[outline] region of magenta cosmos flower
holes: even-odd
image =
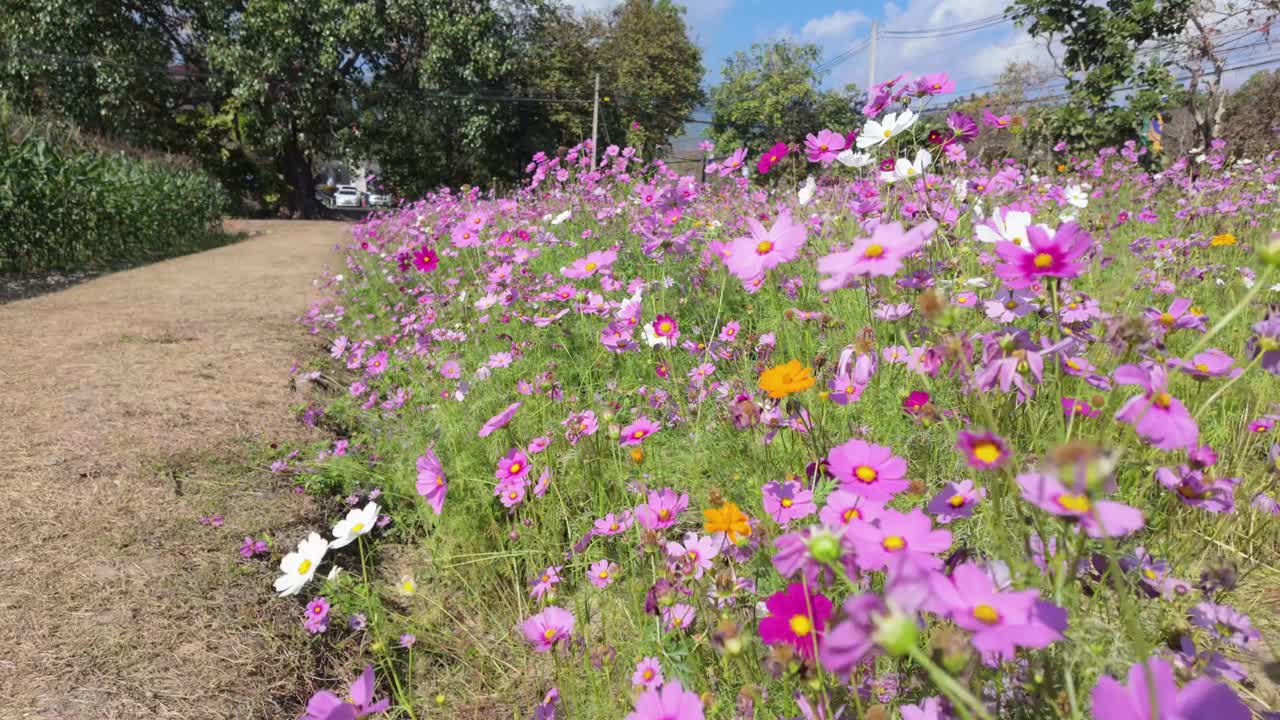
[[[675,523],[679,514],[683,512],[688,506],[689,498],[688,494],[678,494],[670,488],[665,488],[661,490],[648,492],[646,503],[637,506],[635,513],[636,518],[644,528],[651,530],[659,530],[667,528]]]
[[[1091,538],[1123,536],[1143,527],[1144,519],[1140,510],[1121,503],[1105,500],[1094,502],[1082,491],[1068,488],[1053,476],[1041,473],[1025,473],[1016,477],[1024,499],[1051,514],[1076,520]]]
[[[660,426],[649,419],[644,415],[640,415],[633,422],[622,428],[620,436],[620,445],[624,447],[640,445],[645,438],[660,430]]]
[[[590,252],[586,257],[575,260],[571,265],[561,270],[563,276],[573,279],[580,279],[588,277],[613,264],[617,257],[617,253],[612,250]]]
[[[1022,247],[1006,240],[996,244],[995,252],[1003,262],[999,263],[994,271],[1012,290],[1027,288],[1048,277],[1068,279],[1079,276],[1085,268],[1085,264],[1077,262],[1092,246],[1092,238],[1074,222],[1060,224],[1051,238],[1043,228],[1033,224],[1026,227],[1028,247]]]
[[[805,145],[808,161],[813,162],[820,162],[823,167],[829,167],[846,145],[846,140],[843,135],[824,128],[815,135],[811,133],[806,136]]]
[[[765,603],[770,614],[760,620],[759,629],[761,640],[769,646],[784,643],[791,645],[805,658],[812,658],[824,631],[826,622],[832,611],[832,602],[821,594],[809,593],[802,583],[793,583],[784,590],[771,595]]]
[[[508,424],[522,404],[519,400],[513,403],[503,410],[486,421],[478,432],[478,437],[486,437]]]
[[[665,682],[658,657],[646,656],[638,663],[632,677],[633,687],[639,687],[652,688],[659,687]]]
[[[845,530],[845,536],[854,546],[856,552],[855,563],[864,570],[877,570],[887,568],[891,561],[904,562],[920,568],[935,569],[941,567],[941,560],[934,556],[949,549],[952,538],[951,533],[945,530],[934,530],[932,520],[918,508],[913,508],[908,514],[887,508],[874,523],[853,523]]]
[[[418,471],[416,485],[417,492],[424,497],[437,515],[441,514],[448,487],[446,478],[440,460],[431,448],[427,448],[422,456],[417,459],[416,466]]]
[[[528,641],[533,645],[536,652],[543,653],[550,651],[555,644],[562,639],[568,637],[572,631],[575,623],[575,616],[569,611],[553,605],[546,608],[537,614],[525,620],[520,627]]]
[[[948,482],[940,492],[931,499],[927,506],[928,511],[936,516],[939,524],[946,524],[956,519],[971,517],[974,508],[980,500],[986,496],[986,488],[976,488],[971,480],[963,480],[959,482]]]
[[[1005,464],[1010,456],[1009,450],[1004,440],[994,433],[988,432],[975,433],[962,430],[957,433],[957,442],[956,447],[965,455],[966,461],[973,468],[986,470],[995,469]]]
[[[931,220],[906,231],[899,222],[875,225],[871,237],[857,239],[848,250],[827,255],[817,261],[817,271],[831,276],[820,281],[819,288],[826,291],[847,287],[855,277],[865,275],[874,277],[894,275],[901,270],[904,258],[918,251],[937,228],[937,223]]]
[[[761,174],[768,174],[789,152],[789,148],[785,142],[778,142],[761,156],[757,163],[757,171]]]
[[[745,218],[751,235],[735,239],[729,248],[725,263],[730,272],[743,281],[750,280],[779,265],[797,258],[806,240],[806,226],[794,222],[789,212],[782,212],[768,231],[756,218]]]
[[[343,701],[329,691],[319,691],[307,702],[306,713],[298,720],[351,720],[387,710],[390,704],[387,699],[377,701],[373,699],[375,680],[373,667],[369,664],[351,685],[348,693],[349,701]]]
[[[777,524],[787,524],[794,520],[806,517],[816,512],[816,506],[813,500],[813,493],[805,488],[801,483],[793,480],[768,482],[762,489],[764,508]]]
[[[436,269],[439,259],[437,254],[431,247],[422,247],[415,250],[412,254],[412,263],[417,270],[424,273],[429,273]]]
[[[955,568],[951,578],[935,573],[930,584],[933,594],[930,601],[939,612],[973,635],[972,645],[986,656],[1000,660],[1013,658],[1017,647],[1041,648],[1062,639],[1067,623],[1065,610],[1041,600],[1036,590],[1000,592],[988,573],[974,563],[964,563]]]
[[[1122,385],[1136,385],[1142,387],[1146,392],[1130,399],[1115,415],[1116,420],[1133,425],[1136,432],[1155,447],[1165,450],[1194,449],[1198,441],[1198,425],[1183,404],[1167,391],[1167,372],[1162,366],[1145,367],[1130,364],[1121,366],[1115,370],[1113,376],[1116,383]]]
[[[702,702],[696,693],[684,690],[679,680],[672,680],[661,687],[648,689],[636,699],[635,710],[627,715],[625,720],[704,720],[704,711]]]
[[[905,478],[907,463],[903,458],[896,456],[890,448],[869,443],[859,439],[852,439],[830,450],[827,457],[830,473],[840,481],[841,489],[883,504],[908,487],[909,483]]]
[[[1216,683],[1206,678],[1197,678],[1181,689],[1177,687],[1172,667],[1165,660],[1154,657],[1134,665],[1129,669],[1127,686],[1109,676],[1102,676],[1092,691],[1092,713],[1096,718],[1175,720],[1250,720],[1252,713],[1227,685]]]
[[[501,482],[513,481],[523,481],[530,472],[530,466],[526,454],[519,448],[511,448],[499,461],[495,476]]]

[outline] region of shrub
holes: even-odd
[[[0,272],[28,272],[57,269],[114,267],[183,254],[217,243],[224,237],[218,228],[226,196],[218,183],[189,163],[173,157],[148,155],[84,137],[73,128],[14,115],[0,108]]]

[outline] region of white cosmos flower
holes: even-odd
[[[351,509],[344,520],[338,521],[333,528],[334,540],[328,545],[332,549],[342,548],[353,542],[359,537],[371,531],[375,526],[378,519],[380,508],[376,502],[371,501],[363,508]]]
[[[1032,224],[1032,215],[1024,211],[1007,211],[1002,214],[998,208],[991,218],[991,225],[979,224],[974,226],[975,235],[977,240],[986,243],[995,243],[1003,241],[1009,241],[1023,248],[1029,248],[1028,229]],[[1052,234],[1051,230],[1044,224],[1036,225],[1047,233]]]
[[[968,183],[962,178],[958,178],[952,181],[953,195],[957,201],[963,202],[968,197]]]
[[[855,153],[852,149],[845,149],[836,156],[836,160],[847,167],[858,168],[866,167],[874,162],[874,157],[869,154],[862,152]]]
[[[924,171],[932,162],[932,157],[928,151],[922,149],[917,152],[914,162],[903,157],[897,159],[893,170],[880,172],[879,177],[881,182],[892,183],[902,180],[913,179],[922,175]]]
[[[274,588],[282,596],[297,594],[315,574],[328,549],[328,543],[318,533],[312,532],[308,537],[300,542],[296,551],[287,554],[282,560],[279,567],[282,575],[275,580]]]
[[[1081,209],[1086,208],[1089,202],[1088,193],[1084,187],[1077,185],[1071,185],[1066,188],[1065,193],[1065,199],[1068,204]]]
[[[900,113],[890,113],[884,116],[881,121],[867,120],[862,131],[856,139],[856,144],[859,149],[866,149],[880,145],[897,135],[909,129],[915,122],[918,117],[908,108]]]
[[[559,225],[567,220],[572,217],[572,210],[565,210],[559,214],[554,217],[551,221],[551,225]]]
[[[816,182],[812,176],[809,176],[801,187],[798,192],[798,198],[800,206],[807,206],[812,200],[816,191]]]
[[[991,285],[985,278],[979,277],[976,277],[968,279],[963,284],[968,287],[978,288],[980,289],[987,288]]]

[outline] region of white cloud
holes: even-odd
[[[869,25],[870,19],[863,12],[855,10],[851,11],[839,10],[822,17],[811,19],[804,24],[800,33],[806,38],[820,40],[844,38],[857,27],[863,25]]]

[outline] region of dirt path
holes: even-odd
[[[311,342],[295,320],[314,296],[312,281],[337,256],[329,251],[350,232],[344,223],[241,222],[231,227],[256,234],[245,242],[92,280],[61,292],[0,306],[0,582],[0,718],[279,718],[297,693],[296,680],[308,668],[295,643],[280,642],[280,634],[296,633],[297,617],[282,617],[281,603],[271,603],[262,567],[238,571],[236,549],[245,534],[296,524],[303,506],[285,484],[246,467],[249,442],[298,436],[286,370]],[[226,516],[225,528],[202,527],[196,518],[213,512]]]

